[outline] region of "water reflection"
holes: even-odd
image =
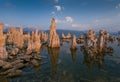
[[[48,53],[49,53],[52,65],[52,70],[54,74],[57,72],[57,62],[59,58],[60,48],[48,48]]]
[[[88,68],[93,68],[96,63],[98,64],[99,69],[101,69],[103,65],[104,61],[104,55],[99,55],[91,56],[87,54],[84,54],[84,59],[83,63],[86,64]]]
[[[118,46],[120,46],[120,41],[118,41]]]
[[[70,43],[71,39],[62,39],[62,42]]]
[[[72,59],[75,63],[76,59],[76,55],[77,49],[72,49],[70,48],[71,53],[72,57]]]
[[[118,46],[120,46],[120,40],[118,40]]]
[[[113,54],[113,48],[109,46],[110,47],[103,47],[105,48],[101,51],[98,50],[100,49],[95,49],[91,47],[92,48],[89,48],[85,49],[87,48],[82,48],[81,51],[83,52],[84,58],[84,59],[83,63],[86,64],[88,68],[93,68],[95,64],[97,64],[99,69],[101,69],[103,67],[104,59],[106,55],[110,55]],[[96,52],[96,50],[97,50],[97,51]]]

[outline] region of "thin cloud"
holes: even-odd
[[[120,8],[120,2],[115,8],[117,9]]]
[[[62,7],[57,5],[56,7],[55,5],[55,9],[58,11],[61,11],[62,9]]]
[[[56,22],[59,23],[71,23],[75,20],[71,17],[69,16],[67,16],[62,20],[56,19]]]
[[[79,30],[88,30],[90,26],[91,25],[85,24],[72,24],[72,28]]]
[[[54,10],[53,12],[51,12],[52,15],[56,15],[55,14]]]
[[[72,23],[73,22],[73,18],[69,16],[65,17],[66,22],[68,22]]]
[[[58,0],[53,0],[57,3],[60,1]]]

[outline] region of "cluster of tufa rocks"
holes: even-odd
[[[32,36],[28,39],[28,43],[27,47],[28,45],[26,54],[28,54],[28,55],[32,53],[33,52],[39,52],[41,47],[40,34],[38,32],[38,28],[36,28],[35,32],[32,32]]]
[[[31,33],[33,34],[27,33],[28,34],[23,34],[23,30],[21,26],[20,29],[13,27],[9,28],[7,33],[5,34],[3,34],[3,30],[4,24],[0,24],[0,70],[2,70],[2,73],[1,71],[0,75],[6,75],[7,77],[11,77],[20,75],[22,72],[21,68],[25,67],[29,64],[32,63],[32,65],[36,66],[40,65],[41,57],[39,53],[40,51],[41,46],[40,35],[38,32],[38,29],[34,30],[36,31]]]
[[[62,32],[62,39],[70,39],[71,38],[71,34],[69,33],[65,36],[64,32],[63,34]]]
[[[60,47],[60,40],[59,36],[56,32],[56,23],[54,18],[53,17],[50,28],[50,32],[49,36],[46,32],[41,32],[40,34],[38,28],[36,28],[36,30],[31,33],[24,34],[21,26],[19,29],[14,27],[9,28],[7,33],[5,34],[3,34],[3,30],[4,24],[0,23],[0,69],[4,70],[2,71],[4,72],[0,73],[2,75],[7,75],[8,77],[20,75],[23,72],[20,69],[27,66],[31,63],[33,64],[31,65],[38,66],[39,64],[40,59],[41,61],[40,50],[42,45],[44,44],[48,44],[48,51],[50,55],[53,65],[53,71],[57,72],[56,71],[56,62],[59,56],[60,55],[55,55],[59,53]],[[92,59],[100,60],[96,58],[100,55],[106,53],[112,53],[113,51],[112,47],[111,47],[107,45],[111,40],[111,42],[115,41],[115,37],[110,35],[107,31],[101,29],[97,35],[91,28],[88,32],[78,38],[77,38],[74,34],[72,38],[70,33],[68,33],[65,37],[64,33],[62,33],[62,37],[63,41],[63,43],[65,38],[65,42],[70,42],[70,39],[72,39],[71,44],[71,51],[74,62],[76,59],[77,42],[78,44],[83,44],[83,46],[81,46],[82,51],[86,54],[88,55],[85,55],[94,58]],[[119,31],[118,41],[120,42],[120,33]],[[104,57],[100,56],[101,57],[100,62],[102,62],[103,58]],[[89,61],[89,59],[85,60],[88,61]]]
[[[100,53],[110,53],[108,52],[112,53],[113,52],[113,48],[112,47],[108,47],[107,43],[108,45],[108,42],[113,41],[114,41],[114,39],[112,35],[111,37],[109,33],[104,30],[100,30],[98,36],[92,29],[88,31],[84,36],[84,40],[85,42],[83,46],[85,47],[83,48],[85,51],[87,53],[92,56],[99,54],[100,56]],[[112,37],[112,39],[110,38]]]

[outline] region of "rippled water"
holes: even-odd
[[[114,53],[112,54],[105,54],[102,56],[98,56],[98,58],[91,58],[83,53],[80,48],[80,45],[77,45],[78,50],[70,50],[70,44],[72,43],[63,42],[61,48],[50,49],[46,48],[48,47],[42,46],[41,53],[39,53],[43,56],[47,56],[42,59],[42,65],[41,65],[38,67],[28,67],[23,69],[23,73],[21,76],[13,78],[8,78],[2,77],[0,78],[0,82],[120,82],[120,46],[118,46],[118,42],[116,41],[113,43],[109,43],[109,46],[112,46],[114,50]]]

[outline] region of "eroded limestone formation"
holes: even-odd
[[[63,34],[62,32],[62,39],[70,39],[71,38],[71,34],[69,33],[65,36],[64,32]]]
[[[79,44],[83,44],[84,43],[84,39],[83,35],[80,35],[80,38],[77,38],[77,43]]]
[[[32,34],[31,38],[29,38],[28,42],[27,53],[25,54],[31,54],[33,52],[40,52],[41,45],[40,36],[38,32],[38,29],[36,29],[35,34],[33,31]]]
[[[7,53],[5,45],[6,45],[5,42],[6,35],[3,34],[3,30],[4,24],[0,23],[0,59],[7,59],[8,55],[8,53]]]
[[[76,45],[77,46],[76,40],[76,36],[74,35],[73,35],[71,47],[71,49],[77,49]]]
[[[95,32],[91,29],[85,34],[84,33],[84,38],[85,40],[84,45],[89,47],[94,45],[96,41],[95,42],[96,36]]]
[[[98,35],[97,36],[93,30],[89,30],[88,33],[84,34],[84,37],[85,43],[83,47],[84,48],[80,47],[86,52],[84,53],[91,55],[89,56],[94,57],[96,55],[103,55],[103,53],[112,53],[113,51],[113,50],[110,46],[109,48],[107,44],[111,38],[109,37],[111,37],[108,32],[104,30],[100,30]]]
[[[60,47],[60,41],[59,36],[56,32],[56,23],[54,17],[52,20],[52,23],[50,27],[50,32],[49,41],[49,45],[48,46],[52,48],[59,47]]]
[[[98,45],[99,50],[102,51],[104,47],[105,43],[104,32],[104,30],[100,30],[99,32]]]
[[[24,38],[23,31],[22,27],[19,29],[12,27],[14,28],[9,28],[7,35],[7,44],[14,45],[18,48],[22,49],[24,45]]]

